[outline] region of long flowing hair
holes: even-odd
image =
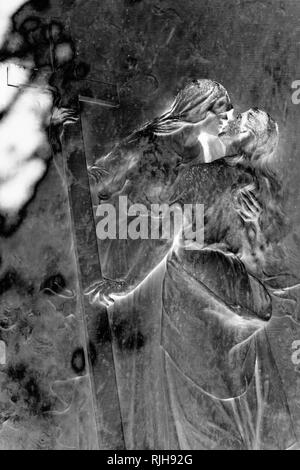
[[[158,153],[165,151],[164,145],[165,139],[160,139],[160,137],[171,136],[188,126],[197,124],[206,118],[209,111],[219,99],[224,98],[227,104],[228,110],[232,108],[228,94],[225,88],[220,84],[214,81],[206,79],[198,79],[190,82],[178,93],[173,103],[168,110],[161,115],[146,123],[121,141],[115,147],[109,155],[119,152],[121,154],[136,148],[141,152],[144,145],[148,155]],[[107,175],[103,162],[104,157],[100,157],[88,170],[90,176],[96,184]]]
[[[283,211],[284,196],[283,183],[278,173],[275,169],[275,165],[279,140],[279,126],[269,114],[257,108],[253,108],[255,119],[255,126],[253,126],[253,133],[256,144],[251,154],[246,156],[251,166],[254,170],[258,181],[258,197],[261,201],[264,207],[262,218],[262,225],[267,236],[275,241],[279,241],[287,227],[287,219]]]
[[[264,265],[263,269],[266,276],[276,276],[276,270],[284,269],[285,261],[285,255],[280,247],[280,243],[286,235],[290,227],[290,222],[284,211],[284,204],[286,196],[282,180],[275,168],[275,162],[277,153],[279,138],[279,130],[278,125],[269,114],[254,107],[255,124],[253,127],[253,139],[255,143],[251,152],[245,152],[242,160],[242,164],[252,171],[256,182],[254,193],[262,208],[262,210],[259,220],[259,234],[257,234],[256,249],[259,249],[259,245],[258,240],[265,244]]]
[[[169,135],[177,132],[189,125],[197,124],[206,118],[208,112],[213,106],[217,100],[223,97],[230,103],[229,97],[225,88],[220,84],[214,81],[206,79],[194,80],[186,85],[177,95],[173,103],[169,109],[160,116],[147,123],[138,130],[141,132],[149,132],[156,135]]]

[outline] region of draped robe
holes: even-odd
[[[272,299],[262,283],[248,272],[239,258],[232,253],[208,248],[196,251],[170,249],[169,245],[156,240],[119,240],[107,242],[103,248],[106,272],[117,279],[126,275],[133,283],[141,270],[147,272],[149,257],[153,267],[167,253],[169,254],[144,281],[128,295],[118,300],[109,310],[116,374],[126,449],[286,449],[294,445],[296,441],[288,404],[268,340],[267,326],[272,313]],[[193,203],[206,202],[209,208],[221,197],[217,221],[221,227],[215,227],[216,237],[222,238],[222,226],[230,223],[233,233],[240,230],[239,222],[232,211],[232,188],[249,184],[254,176],[242,168],[231,166],[225,158],[206,166],[196,165],[184,170],[170,202]],[[112,262],[118,258],[120,265]]]
[[[272,308],[272,300],[263,285],[248,273],[238,258],[220,251],[205,249],[197,252],[174,249],[145,282],[129,295],[117,301],[110,311],[114,356],[126,447],[130,449],[168,449],[177,450],[216,449],[286,449],[294,445],[296,441],[287,402],[269,344],[266,327]]]

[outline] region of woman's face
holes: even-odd
[[[238,114],[234,119],[227,123],[223,128],[219,136],[226,137],[232,137],[254,130],[256,122],[256,112],[251,109],[241,114]]]
[[[259,121],[258,111],[251,109],[241,114],[238,114],[235,119],[229,121],[224,125],[219,134],[219,137],[227,149],[227,153],[234,153],[240,150],[247,151],[251,151],[255,146],[257,139],[257,130],[259,124],[262,124]]]

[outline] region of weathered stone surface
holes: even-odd
[[[286,204],[286,210],[294,222],[294,228],[284,241],[289,253],[289,269],[297,276],[300,268],[299,211],[299,107],[291,103],[291,83],[299,78],[299,26],[300,6],[298,0],[284,1],[188,0],[141,1],[105,0],[52,0],[47,11],[37,11],[30,7],[23,9],[16,17],[17,29],[32,14],[46,22],[58,18],[74,41],[76,51],[74,66],[66,77],[56,73],[55,82],[61,91],[63,105],[75,104],[78,91],[90,93],[83,80],[98,80],[119,87],[120,108],[91,118],[91,128],[86,130],[89,147],[87,153],[92,160],[107,152],[117,140],[164,110],[187,79],[209,77],[221,82],[228,90],[237,109],[244,110],[256,105],[266,110],[278,121],[281,133],[279,168],[289,193]],[[77,242],[71,222],[71,210],[61,154],[51,161],[47,175],[38,188],[17,231],[7,238],[1,237],[0,294],[0,338],[5,344],[5,355],[0,352],[0,449],[86,449],[123,447],[122,431],[106,427],[107,422],[115,424],[120,418],[119,410],[107,399],[101,401],[99,410],[95,412],[95,400],[115,384],[114,365],[111,355],[111,333],[105,311],[90,310],[86,320],[75,246]],[[169,419],[161,397],[162,387],[159,376],[154,372],[148,373],[148,366],[161,360],[159,321],[156,316],[161,309],[161,284],[162,272],[151,279],[147,289],[135,292],[110,314],[119,395],[123,403],[130,403],[132,393],[141,397],[132,420],[132,408],[121,409],[124,429],[133,439],[124,443],[129,448],[178,448],[178,441],[166,442],[164,426]],[[300,340],[298,303],[292,319],[286,317],[296,305],[281,304],[260,340],[261,354],[271,351],[291,415],[297,440],[300,441],[299,404],[300,377],[299,366],[292,363],[293,345]],[[195,397],[207,414],[220,412],[219,406],[202,397]],[[271,431],[268,446],[280,448],[289,445],[288,429],[283,428],[286,439],[276,441]],[[242,448],[239,438],[231,440],[221,435],[217,447]],[[46,54],[37,52],[36,59],[38,67],[50,60]],[[30,34],[30,41],[41,41],[41,29]],[[279,403],[281,397],[273,396],[272,403]],[[171,366],[167,364],[169,376],[174,376]],[[191,400],[192,390],[188,390],[187,401]],[[100,383],[104,373],[108,383]],[[201,445],[209,447],[210,442],[204,440]]]

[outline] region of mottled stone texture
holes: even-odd
[[[279,123],[281,134],[280,157],[278,165],[290,194],[286,208],[295,224],[284,244],[289,247],[291,270],[298,275],[300,264],[299,212],[300,196],[299,188],[300,164],[297,157],[300,140],[298,129],[300,108],[291,103],[291,82],[300,78],[299,61],[299,25],[300,5],[298,0],[281,1],[277,0],[160,0],[52,0],[47,11],[22,10],[18,17],[20,22],[30,15],[40,16],[44,19],[59,18],[74,41],[76,50],[75,76],[112,83],[119,88],[120,108],[98,122],[100,127],[93,142],[91,158],[97,158],[121,137],[165,109],[178,89],[190,78],[212,78],[224,84],[238,109],[247,109],[251,106],[258,106],[268,111]],[[0,339],[6,343],[6,364],[0,366],[0,449],[85,449],[122,447],[122,435],[103,427],[99,413],[95,412],[95,387],[88,368],[98,361],[105,361],[101,348],[110,343],[110,336],[106,322],[90,318],[90,330],[94,331],[91,344],[86,340],[78,271],[63,162],[56,158],[28,208],[26,217],[16,233],[1,242],[0,289]],[[295,431],[300,442],[299,371],[291,361],[293,341],[300,340],[300,324],[278,313],[268,327],[268,337],[293,419]],[[111,422],[119,419],[119,409],[112,409]],[[69,97],[67,93],[62,101],[67,105]],[[157,435],[156,441],[146,445],[160,445]],[[101,406],[111,406],[109,400]],[[110,374],[114,374],[112,362]]]

